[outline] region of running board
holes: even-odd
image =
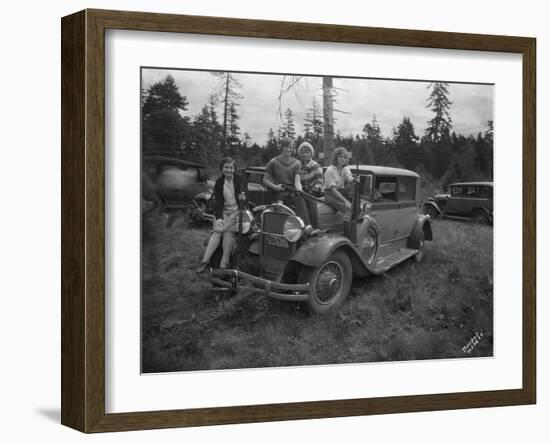
[[[386,271],[398,264],[414,256],[419,252],[416,249],[404,248],[387,256],[376,260],[374,273],[378,274]]]

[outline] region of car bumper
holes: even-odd
[[[289,301],[306,301],[310,295],[310,283],[300,284],[286,284],[251,275],[243,271],[230,269],[213,269],[211,272],[211,280],[214,285],[227,288],[235,291],[244,290],[265,295],[274,299]]]

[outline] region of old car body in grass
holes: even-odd
[[[172,222],[176,215],[186,213],[190,219],[197,223],[213,218],[206,211],[208,202],[213,194],[213,182],[208,179],[205,165],[176,158],[158,155],[144,155],[142,159],[142,198],[146,201],[151,201],[157,206],[159,211],[168,213],[168,226]]]
[[[324,313],[334,310],[343,303],[351,287],[352,278],[380,274],[409,258],[421,261],[423,257],[425,241],[432,240],[432,232],[428,216],[420,214],[420,177],[416,173],[402,169],[362,165],[353,169],[356,178],[352,188],[352,213],[337,212],[324,203],[322,199],[303,194],[304,198],[312,198],[317,204],[320,226],[318,230],[304,224],[291,208],[279,202],[257,205],[252,212],[243,212],[239,238],[239,253],[235,254],[234,269],[211,269],[212,282],[216,285],[234,290],[244,288],[281,300],[306,301],[311,312]],[[252,268],[242,265],[245,250],[242,244],[255,263]],[[251,195],[259,201],[259,195]]]
[[[444,216],[452,218],[470,219],[481,224],[488,224],[493,222],[493,182],[464,182],[450,184],[450,193],[436,195],[424,203],[423,208],[424,213],[435,219],[439,216]]]

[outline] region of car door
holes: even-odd
[[[493,208],[493,187],[488,185],[483,185],[485,186],[479,186],[479,190],[480,206],[484,207],[491,212],[492,212]]]
[[[458,185],[452,185],[451,188],[450,196],[447,202],[447,207],[445,212],[452,214],[458,214],[462,209],[465,191],[464,186]]]
[[[395,219],[395,233],[396,237],[408,236],[411,234],[418,210],[416,201],[417,181],[417,177],[399,177],[398,182],[398,207]]]
[[[395,238],[396,230],[396,211],[398,207],[397,177],[392,176],[376,176],[374,182],[374,193],[372,211],[372,215],[376,220],[380,228],[381,240],[382,243],[390,241]]]

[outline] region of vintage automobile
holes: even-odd
[[[352,211],[345,215],[332,209],[320,199],[302,192],[303,197],[316,201],[319,214],[320,229],[313,229],[297,217],[293,209],[279,202],[265,202],[250,211],[244,210],[240,213],[238,251],[234,255],[231,269],[217,269],[217,262],[211,261],[211,279],[214,285],[235,291],[244,288],[253,292],[262,293],[275,299],[306,302],[312,312],[322,314],[338,308],[347,297],[354,276],[363,277],[380,274],[411,257],[420,263],[424,255],[425,241],[433,240],[429,217],[420,212],[420,179],[418,174],[402,169],[363,165],[354,168],[355,182],[352,187]],[[261,175],[261,168],[254,173]]]
[[[175,158],[157,155],[144,155],[142,161],[142,198],[146,201],[152,201],[158,208],[159,212],[166,212],[168,216],[167,225],[171,224],[177,214],[186,213],[192,221],[198,224],[203,221],[211,220],[212,216],[207,213],[207,204],[212,196],[214,183],[208,179],[205,165]]]
[[[425,202],[423,206],[423,212],[431,217],[431,219],[435,219],[439,216],[443,216],[452,218],[471,219],[480,224],[489,224],[493,222],[493,182],[465,182],[450,184],[450,194],[439,194]]]

